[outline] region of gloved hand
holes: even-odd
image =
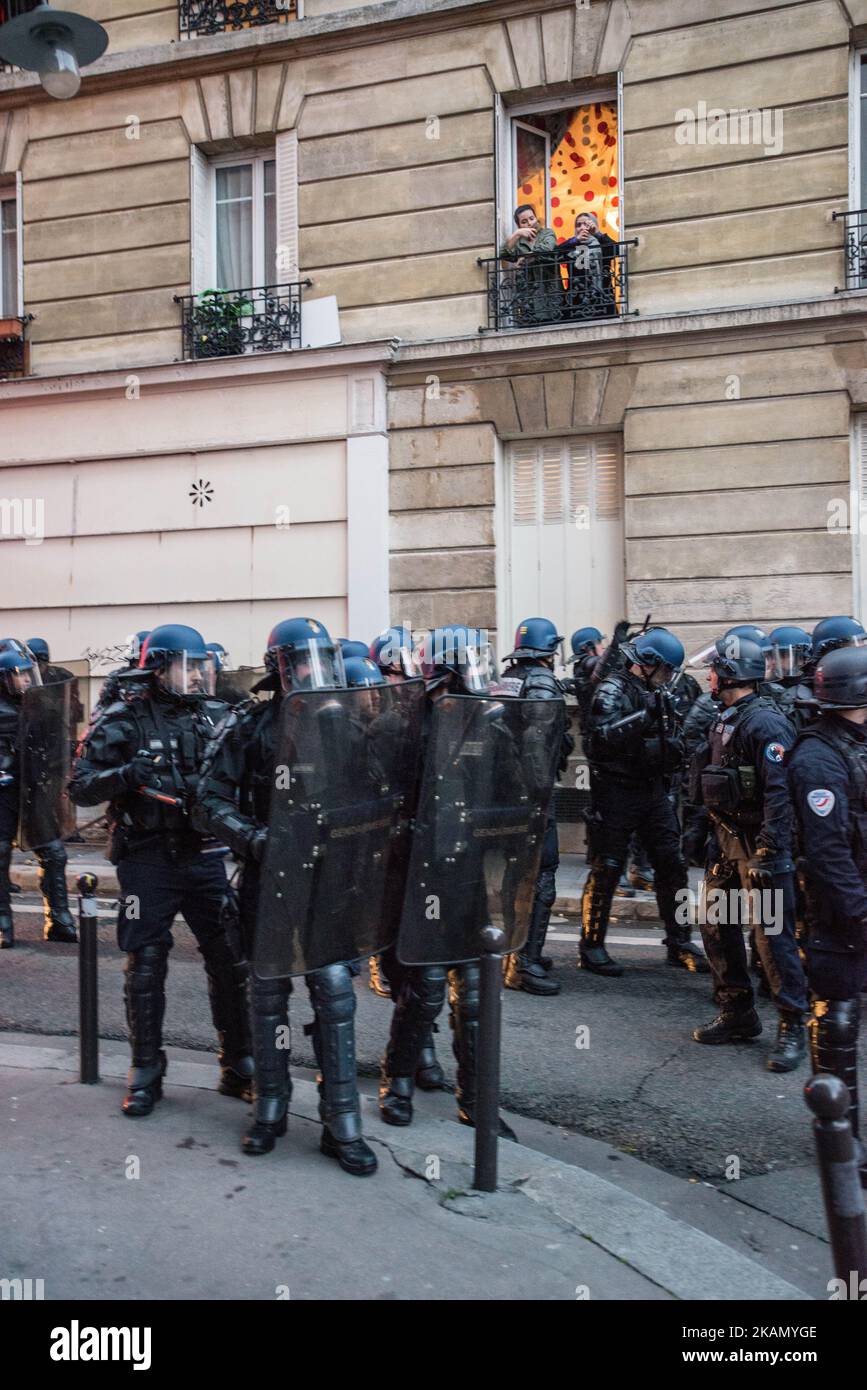
[[[746,871],[749,887],[764,890],[770,890],[777,886],[780,877],[794,872],[794,863],[789,856],[772,847],[765,845],[759,845],[753,858],[748,861]]]
[[[251,837],[248,843],[248,849],[250,855],[256,863],[261,863],[265,850],[268,838],[268,830],[263,827],[256,830]]]
[[[158,789],[162,784],[159,772],[165,769],[165,763],[161,754],[142,749],[137,752],[124,769],[124,780],[131,789],[136,789],[143,786]]]
[[[625,642],[628,636],[630,625],[628,620],[621,620],[615,625],[613,637],[619,643]]]

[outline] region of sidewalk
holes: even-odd
[[[119,891],[115,867],[104,856],[104,847],[97,844],[67,844],[67,882],[70,893],[76,892],[77,875],[87,872],[97,874],[99,899],[116,897]],[[557,895],[554,912],[562,916],[580,918],[581,894],[588,869],[583,855],[563,854],[557,876]],[[659,921],[653,893],[638,892],[633,898],[616,897],[612,904],[611,918],[617,921]],[[11,877],[26,891],[36,891],[38,887],[38,863],[31,852],[16,851],[13,856]],[[700,872],[693,868],[689,873],[693,886],[697,888]],[[231,874],[235,866],[229,859],[226,866]]]
[[[214,1058],[172,1048],[165,1096],[152,1117],[135,1124],[119,1113],[127,1055],[124,1044],[101,1043],[102,1085],[79,1086],[74,1040],[0,1033],[0,1122],[4,1138],[0,1182],[4,1219],[3,1277],[44,1279],[46,1298],[271,1299],[288,1294],[292,1299],[804,1299],[816,1294],[815,1279],[802,1281],[794,1258],[780,1253],[780,1222],[610,1151],[609,1145],[579,1139],[591,1166],[566,1162],[527,1144],[500,1143],[500,1188],[494,1195],[472,1191],[472,1132],[451,1120],[436,1118],[424,1097],[410,1129],[388,1129],[379,1122],[372,1093],[362,1099],[366,1135],[377,1151],[381,1167],[370,1180],[353,1179],[319,1154],[315,1085],[296,1076],[288,1137],[265,1159],[246,1159],[237,1147],[247,1108],[216,1094]],[[554,1134],[550,1127],[512,1116],[520,1136]],[[710,1213],[698,1225],[673,1215],[705,1202]],[[622,1160],[623,1181],[614,1181],[591,1169]],[[783,1259],[793,1265],[788,1278],[768,1267]],[[744,1218],[760,1232],[741,1233]],[[720,1237],[700,1227],[717,1224]]]

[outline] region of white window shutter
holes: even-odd
[[[298,189],[298,153],[297,132],[293,130],[278,133],[276,140],[276,202],[277,250],[276,283],[291,283],[299,280]]]
[[[197,146],[193,145],[190,150],[191,293],[200,294],[207,288],[217,288],[214,284],[213,230],[214,216],[212,171],[207,158]]]
[[[620,520],[622,512],[620,448],[618,440],[612,439],[599,439],[595,445],[595,467],[594,471],[595,491],[595,520]]]
[[[23,175],[19,169],[16,173],[16,220],[17,264],[17,312],[19,317],[24,317],[24,253],[23,230]]]
[[[499,246],[512,230],[512,206],[513,194],[509,184],[508,172],[511,155],[510,143],[511,135],[510,123],[504,117],[502,98],[495,92],[494,99],[494,140],[496,216],[496,237],[495,252],[499,250]]]
[[[563,488],[562,446],[558,444],[551,446],[545,445],[542,451],[542,479],[543,525],[562,524],[564,516]]]
[[[527,449],[519,445],[514,447],[512,459],[513,524],[518,525],[534,525],[537,518],[536,493],[536,452],[535,448]]]
[[[572,525],[585,524],[589,518],[591,499],[592,455],[592,446],[586,443],[575,443],[570,447],[570,476],[569,480],[570,498],[570,520]]]

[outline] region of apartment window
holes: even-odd
[[[218,287],[231,290],[274,283],[276,276],[276,243],[275,158],[261,156],[242,160],[215,164],[213,171],[215,270]]]
[[[543,613],[557,623],[559,631],[569,635],[576,627],[592,623],[609,633],[625,610],[625,567],[623,529],[623,479],[621,443],[618,436],[579,437],[514,443],[507,446],[505,490],[509,519],[506,535],[508,584],[506,598],[505,630],[510,633],[527,614]]]
[[[621,201],[618,103],[616,94],[611,93],[592,100],[574,101],[554,107],[544,106],[508,110],[501,115],[501,206],[499,211],[501,231],[505,236],[515,230],[513,216],[515,208],[524,203],[532,204],[539,220],[552,229],[559,245],[574,235],[576,216],[588,211],[594,214],[601,230],[617,242],[621,235]]]
[[[0,318],[18,316],[23,312],[20,293],[20,253],[19,202],[15,189],[0,189]]]

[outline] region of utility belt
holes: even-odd
[[[228,847],[214,837],[205,837],[192,829],[181,829],[173,831],[148,831],[118,822],[112,828],[109,841],[108,858],[110,863],[115,864],[132,855],[150,853],[166,859],[175,864],[185,863],[203,856],[218,858],[228,856]]]

